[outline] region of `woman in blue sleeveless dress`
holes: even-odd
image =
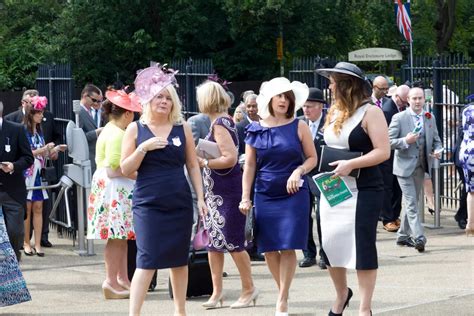
[[[128,176],[137,173],[137,178],[134,189],[132,206],[137,247],[137,268],[133,277],[130,294],[130,315],[138,315],[155,269],[171,268],[170,272],[175,308],[175,315],[185,315],[185,304],[188,275],[187,265],[193,219],[193,204],[189,186],[184,173],[185,165],[198,198],[198,206],[200,213],[204,213],[206,209],[204,201],[200,171],[195,152],[191,128],[182,121],[181,106],[177,93],[172,84],[175,83],[174,73],[169,71],[158,65],[146,69],[140,72],[135,81],[136,92],[144,106],[144,111],[140,121],[129,125],[123,139],[121,168],[124,175]]]
[[[347,287],[346,269],[356,269],[361,297],[359,315],[371,315],[371,302],[376,280],[377,270],[376,230],[379,214],[383,201],[383,180],[378,165],[390,157],[390,146],[388,134],[388,128],[381,109],[370,104],[371,89],[362,72],[356,65],[341,61],[335,68],[316,70],[322,75],[330,79],[329,87],[334,97],[334,101],[328,113],[324,129],[324,140],[329,147],[364,153],[361,157],[349,160],[337,160],[332,163],[335,175],[343,177],[353,197],[331,208],[325,197],[321,199],[320,208],[321,244],[330,275],[337,293],[337,297],[329,312],[329,316],[341,315],[352,296],[352,290]],[[353,169],[360,169],[360,174],[357,178],[348,176]]]
[[[309,202],[309,185],[302,180],[305,173],[315,167],[317,159],[311,133],[307,124],[295,118],[295,112],[306,102],[309,92],[307,85],[296,81],[291,83],[288,79],[281,77],[272,79],[263,86],[257,99],[258,113],[262,119],[259,123],[253,122],[247,129],[244,172],[242,190],[242,198],[239,208],[245,213],[251,210],[250,192],[253,180],[255,179],[255,224],[258,252],[264,252],[267,265],[279,289],[279,295],[276,304],[276,315],[288,315],[288,293],[297,265],[295,249],[306,249],[308,240]]]
[[[245,216],[240,212],[238,207],[241,196],[242,173],[238,161],[238,138],[235,124],[227,112],[231,102],[230,98],[222,86],[216,82],[208,81],[197,87],[197,98],[200,111],[208,115],[212,123],[206,139],[217,144],[221,154],[221,157],[198,157],[200,165],[203,169],[203,179],[205,190],[205,195],[208,211],[205,217],[205,226],[209,233],[210,243],[207,247],[213,283],[213,292],[208,301],[201,305],[206,308],[215,308],[218,304],[222,305],[224,296],[223,283],[224,253],[229,252],[237,267],[241,278],[242,289],[238,301],[230,305],[230,308],[239,308],[248,307],[251,303],[255,305],[259,292],[253,284],[251,273],[251,267],[249,255],[245,250]]]

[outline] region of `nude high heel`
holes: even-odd
[[[465,231],[467,237],[472,236],[474,236],[474,228],[468,227],[467,228],[466,226]]]
[[[117,283],[123,288],[129,291],[130,291],[130,286],[124,282],[120,279],[117,278]]]
[[[129,298],[130,294],[129,290],[118,291],[113,288],[112,287],[107,281],[104,281],[102,285],[102,289],[103,293],[105,299],[124,299]]]
[[[249,307],[252,302],[254,307],[256,306],[256,302],[259,294],[259,291],[255,286],[253,292],[251,295],[245,302],[236,301],[236,302],[230,305],[231,310],[232,309],[236,309]]]
[[[275,312],[275,316],[288,316],[289,314],[289,299],[288,297],[287,304],[287,312],[283,312],[277,311]]]
[[[224,295],[222,291],[221,295],[215,300],[212,300],[210,299],[206,302],[202,304],[202,308],[203,307],[207,309],[210,309],[217,308],[218,303],[220,308],[221,306],[221,309],[223,305],[223,301]]]

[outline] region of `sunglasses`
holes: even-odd
[[[101,100],[99,100],[94,98],[89,95],[87,96],[95,103],[99,104],[103,101]]]

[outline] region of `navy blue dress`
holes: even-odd
[[[247,134],[245,142],[256,149],[256,163],[255,190],[254,202],[255,206],[255,223],[258,252],[264,252],[295,249],[307,249],[309,218],[309,190],[308,185],[305,181],[298,192],[292,195],[288,194],[286,187],[287,181],[293,171],[303,163],[303,149],[298,136],[298,126],[299,120],[294,119],[291,123],[276,127],[262,127],[258,122],[252,122],[247,128]]]
[[[137,247],[137,268],[146,269],[160,269],[187,265],[193,219],[193,210],[192,199],[189,185],[184,174],[186,140],[183,125],[174,125],[168,137],[168,144],[165,148],[147,152],[139,168],[134,190],[132,206]],[[148,127],[138,122],[137,146],[154,136]]]

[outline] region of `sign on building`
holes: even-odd
[[[402,60],[402,53],[397,50],[385,48],[365,48],[367,49],[362,49],[354,51],[348,53],[348,61],[372,61],[395,60]]]

